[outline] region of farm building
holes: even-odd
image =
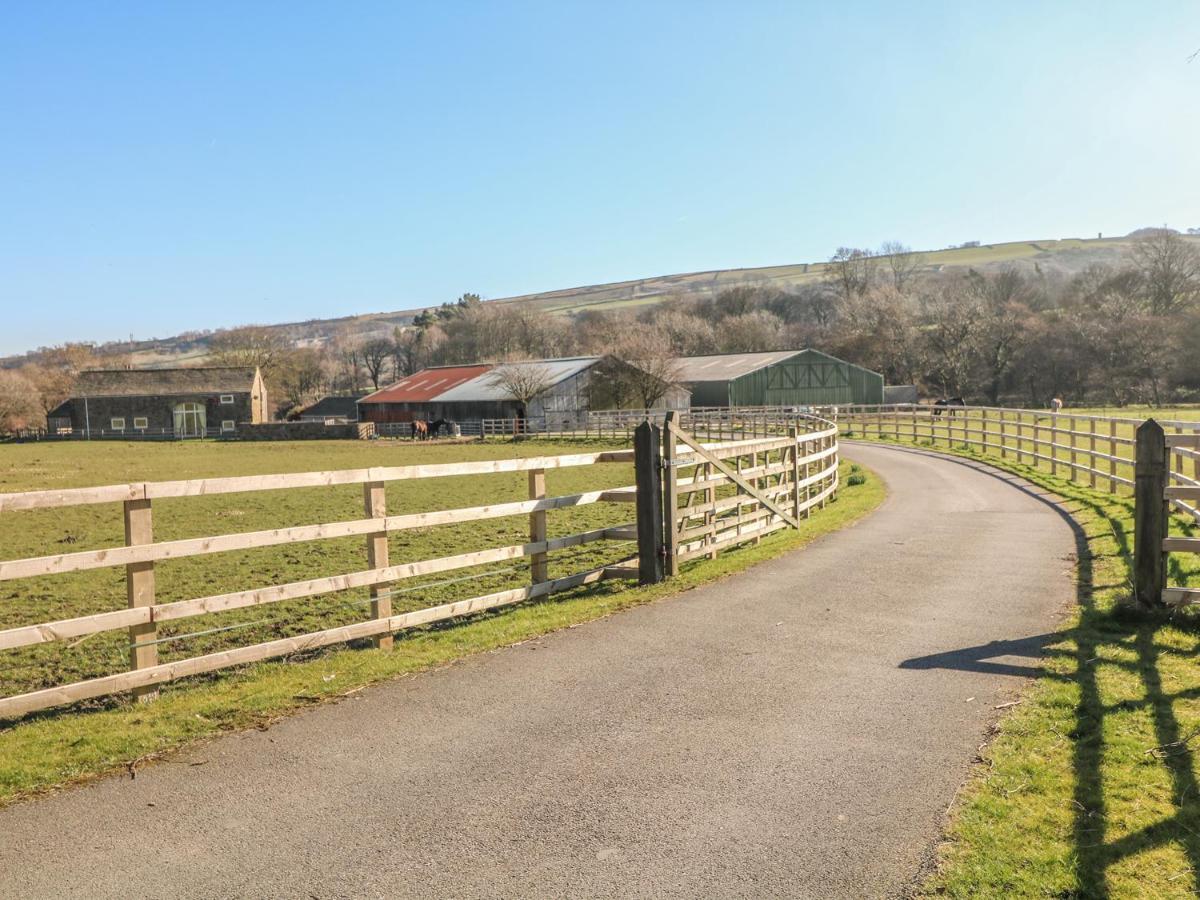
[[[199,437],[211,432],[235,433],[239,425],[260,423],[266,421],[267,397],[261,374],[256,367],[188,368],[127,370],[92,370],[79,373],[71,397],[48,414],[47,425],[51,433],[71,433],[91,436],[144,435],[168,435],[176,437]]]
[[[595,399],[606,395],[601,379],[606,377],[612,366],[627,366],[609,357],[580,357],[574,358],[537,360],[514,363],[435,367],[426,369],[359,400],[360,420],[379,424],[442,419],[460,423],[488,419],[517,419],[544,420],[549,427],[581,422],[591,407],[611,408],[612,401]],[[505,369],[519,372],[541,387],[527,404],[520,403],[502,382]],[[674,408],[687,408],[689,395],[686,390],[675,388],[657,405]]]
[[[297,421],[308,422],[337,423],[336,424],[358,422],[358,402],[364,395],[359,394],[346,396],[327,396],[308,407],[303,409],[297,417]]]
[[[811,349],[688,357],[678,360],[679,381],[691,390],[693,407],[758,406],[813,406],[881,403],[883,399],[883,375]]]

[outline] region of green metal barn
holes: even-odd
[[[691,389],[693,407],[762,406],[877,404],[883,403],[884,383],[882,375],[816,350],[806,349],[679,358],[680,382]]]

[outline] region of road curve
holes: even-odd
[[[530,643],[474,657],[442,670],[369,689],[344,702],[314,709],[263,731],[224,737],[145,770],[0,811],[0,897],[707,896],[895,896],[927,866],[943,815],[1001,703],[1034,671],[1043,640],[1072,600],[1070,523],[1031,488],[985,467],[895,448],[847,445],[846,452],[885,477],[892,494],[879,510],[860,524],[729,579]]]

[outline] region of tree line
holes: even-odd
[[[637,407],[671,380],[674,357],[812,347],[882,373],[887,384],[915,384],[925,397],[956,397],[999,405],[1045,406],[1055,396],[1072,405],[1188,402],[1200,399],[1200,261],[1194,245],[1169,229],[1147,229],[1118,264],[1094,265],[1071,277],[1013,266],[994,271],[936,271],[922,264],[922,256],[896,241],[876,249],[838,248],[818,282],[783,290],[766,283],[735,287],[705,298],[668,297],[642,308],[563,315],[544,313],[532,304],[487,303],[471,292],[418,315],[412,325],[365,337],[348,333],[298,348],[275,328],[253,326],[217,333],[209,339],[210,362],[219,365],[259,365],[278,416],[286,416],[329,394],[363,394],[427,366],[606,354],[638,366],[612,368],[613,402]],[[90,345],[70,344],[44,351],[36,363],[0,372],[0,429],[42,424],[46,413],[68,396],[76,373],[90,367],[120,368],[129,358],[100,354]]]

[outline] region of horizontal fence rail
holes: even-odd
[[[546,489],[546,472],[599,463],[632,463],[632,451],[620,451],[442,464],[124,484],[99,487],[0,494],[0,508],[6,527],[17,527],[13,513],[119,502],[124,512],[125,546],[0,561],[0,582],[124,565],[128,607],[0,630],[0,651],[71,640],[107,631],[129,629],[131,671],[0,698],[0,717],[15,717],[53,706],[131,689],[149,697],[158,684],[193,674],[366,637],[385,647],[395,631],[553,593],[611,577],[627,577],[627,559],[556,578],[548,577],[549,554],[601,541],[630,542],[632,523],[549,538],[546,517],[552,511],[602,504],[630,504],[635,498],[633,485],[553,496]],[[367,541],[367,567],[357,571],[166,603],[155,602],[154,566],[157,562],[301,542],[315,542],[360,535]],[[164,498],[195,498],[234,493],[335,487],[362,484],[365,518],[158,542],[153,539],[152,514],[154,501]],[[358,589],[370,589],[371,616],[365,621],[170,663],[158,663],[158,626],[181,619]],[[387,515],[385,485],[395,481],[527,472],[530,499],[470,507]],[[529,542],[398,564],[389,564],[387,536],[406,530],[521,515],[529,517]],[[394,590],[406,579],[511,561],[527,562],[533,584],[396,615],[390,605]]]
[[[968,448],[1043,469],[1089,487],[1134,494],[1137,504],[1135,519],[1135,595],[1141,604],[1177,606],[1200,603],[1200,588],[1165,586],[1171,553],[1200,553],[1200,538],[1167,536],[1169,508],[1193,524],[1200,523],[1200,421],[1174,420],[1161,421],[1049,411],[989,407],[905,405],[840,407],[839,422],[845,436],[900,441],[931,447]]]
[[[742,425],[766,433],[781,429],[787,436],[754,438],[704,444],[682,426],[675,415],[666,416],[663,451],[666,574],[677,574],[682,563],[699,558],[715,558],[720,552],[751,540],[757,544],[763,536],[785,527],[796,527],[800,519],[835,497],[838,487],[838,427],[829,421],[809,416],[754,418]]]
[[[386,650],[398,631],[549,595],[612,578],[638,578],[644,582],[644,557],[628,555],[551,577],[549,564],[578,565],[574,559],[559,560],[557,554],[596,545],[617,547],[641,541],[646,528],[644,481],[661,501],[664,482],[676,493],[676,511],[669,530],[671,572],[688,560],[710,555],[785,527],[831,499],[837,490],[837,428],[830,422],[796,414],[731,417],[725,410],[719,418],[688,417],[695,435],[668,424],[672,440],[649,464],[636,466],[636,483],[553,495],[546,479],[556,471],[636,461],[634,449],[465,462],[119,484],[0,494],[0,523],[15,529],[22,514],[119,504],[126,534],[122,545],[0,561],[0,583],[124,567],[125,607],[0,628],[0,651],[30,652],[111,632],[128,633],[129,670],[0,697],[0,718],[12,718],[53,707],[126,691],[149,700],[161,685],[188,676],[362,639]],[[156,594],[156,565],[217,554],[291,545],[312,545],[353,536],[365,540],[365,565],[355,570],[163,602]],[[362,486],[362,517],[165,541],[154,538],[155,503],[249,493],[330,489]],[[366,591],[369,614],[359,621],[170,661],[159,660],[160,644],[255,625],[255,621],[165,637],[159,629],[185,619],[320,598],[354,590]],[[525,473],[528,498],[453,508],[388,513],[387,488],[396,482]],[[389,560],[389,536],[437,526],[459,526],[516,516],[528,517],[528,541],[397,563]],[[456,576],[438,584],[467,583],[481,575],[454,575],[460,571],[513,563],[528,574],[529,584],[395,613],[392,600],[408,591],[404,582],[444,574]],[[637,520],[580,529],[550,538],[549,514],[599,505],[636,506]],[[679,496],[704,498],[704,504],[677,505]],[[658,548],[668,532],[659,518]]]

